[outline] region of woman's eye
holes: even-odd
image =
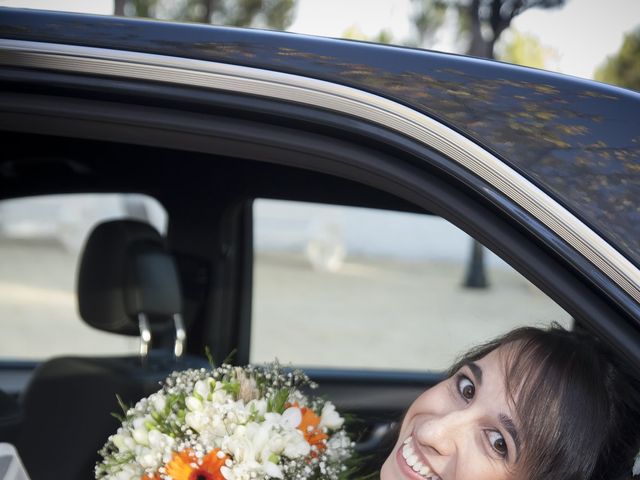
[[[508,450],[506,442],[503,436],[499,432],[495,431],[489,431],[488,434],[488,438],[492,448],[497,453],[503,458],[507,456]]]
[[[457,386],[461,396],[468,401],[473,399],[475,395],[475,386],[471,380],[465,376],[461,375],[458,380]]]

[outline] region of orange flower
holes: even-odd
[[[302,414],[302,419],[298,429],[301,430],[304,435],[305,439],[311,446],[315,445],[318,451],[322,451],[326,446],[325,441],[329,436],[318,427],[321,419],[317,414],[307,407],[299,407]]]
[[[220,470],[227,458],[226,454],[221,458],[218,457],[219,448],[208,453],[199,464],[197,458],[191,450],[185,450],[174,454],[172,459],[165,467],[166,474],[170,476],[173,480],[225,480]]]

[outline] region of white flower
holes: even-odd
[[[344,420],[337,412],[334,405],[330,402],[326,402],[322,410],[321,415],[321,419],[319,424],[320,428],[325,427],[331,430],[335,430],[339,428],[344,424]]]
[[[327,442],[327,449],[326,449],[329,459],[335,461],[342,460],[349,457],[350,455],[351,440],[348,437],[345,431],[341,431],[332,436],[331,436]]]
[[[634,476],[639,475],[640,475],[640,453],[639,451],[637,457],[636,455],[634,466],[633,465],[632,473]]]
[[[107,477],[107,480],[139,480],[143,473],[142,469],[137,467],[133,465],[126,465],[116,473],[112,474]]]
[[[285,456],[292,459],[307,456],[310,452],[310,445],[305,439],[303,433],[298,430],[294,430],[285,434],[285,447],[283,452]]]
[[[297,387],[312,386],[302,372],[283,372],[275,368],[266,371],[256,367],[239,368],[225,365],[209,373],[204,369],[176,372],[168,378],[162,390],[141,400],[126,412],[126,419],[101,452],[105,460],[96,466],[96,478],[102,480],[138,480],[146,473],[165,478],[167,465],[176,453],[188,449],[192,451],[195,463],[216,448],[220,459],[227,457],[220,471],[225,480],[307,480],[311,478],[337,480],[345,468],[343,461],[351,455],[354,445],[341,427],[344,421],[328,401],[320,413],[320,426],[323,432],[328,434],[325,451],[311,457],[312,448],[300,428],[303,418],[302,409],[297,406],[288,407],[282,414],[267,411],[273,400],[271,396],[287,388],[289,405],[312,405]]]
[[[267,408],[267,401],[264,399],[251,400],[251,401],[247,403],[247,410],[256,412],[258,416],[263,417],[265,416]]]
[[[207,399],[208,396],[210,392],[210,389],[209,382],[207,381],[200,380],[195,383],[194,388],[194,396],[198,396],[203,400]]]
[[[160,393],[156,393],[150,398],[152,401],[154,409],[158,412],[163,412],[166,406],[166,401],[165,397],[161,394]]]
[[[131,440],[131,438],[127,435],[120,433],[122,429],[119,429],[117,434],[110,437],[110,439],[120,452],[124,452],[133,449],[133,445],[132,442],[126,440]]]
[[[192,429],[199,432],[203,429],[207,422],[207,416],[200,412],[188,412],[185,416],[185,423]]]
[[[133,430],[132,435],[135,442],[141,445],[148,445],[148,433],[146,429],[143,424],[143,426],[138,427]]]
[[[149,447],[157,451],[162,451],[166,449],[171,447],[174,443],[174,439],[171,437],[158,431],[159,430],[152,429],[148,434]]]
[[[144,453],[136,457],[140,465],[145,469],[150,468],[157,468],[159,465],[162,456],[158,454],[149,449],[145,449]]]
[[[269,477],[282,479],[283,478],[284,478],[281,468],[275,464],[270,462],[266,462],[264,465],[265,472]]]
[[[302,420],[302,414],[300,408],[296,407],[288,407],[282,414],[282,425],[291,428],[295,428],[299,426]]]
[[[233,472],[230,468],[226,466],[222,466],[220,470],[221,473],[226,480],[235,480],[235,476]]]
[[[185,404],[188,409],[193,412],[198,412],[203,410],[203,405],[202,401],[197,398],[193,396],[188,396],[185,401]]]

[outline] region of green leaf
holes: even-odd
[[[210,349],[208,345],[206,345],[205,348],[205,355],[212,370],[216,369],[216,365],[212,354]]]
[[[240,390],[240,384],[236,382],[228,382],[230,383],[225,382],[224,384],[223,382],[223,390],[232,395],[233,395],[236,399],[239,394]]]
[[[237,352],[237,349],[232,349],[226,357],[223,362],[223,364],[231,364],[231,363]]]
[[[275,412],[277,413],[281,413],[285,410],[284,406],[288,398],[290,393],[288,389],[281,389],[272,397],[268,403],[268,407],[269,411]]]
[[[111,412],[110,415],[115,418],[120,422],[123,423],[126,419],[125,417],[117,413]]]
[[[116,394],[116,398],[118,403],[124,414],[126,416],[128,411],[130,408],[130,407],[126,405],[122,399],[119,394]]]

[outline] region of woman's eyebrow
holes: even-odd
[[[468,367],[471,371],[475,378],[476,382],[478,385],[482,385],[482,381],[483,373],[481,368],[476,363],[472,362],[471,362],[467,364]]]
[[[517,460],[519,454],[520,442],[517,430],[514,423],[511,418],[504,414],[500,414],[498,418],[500,422],[504,428],[509,434],[511,436],[516,449],[515,456]]]

